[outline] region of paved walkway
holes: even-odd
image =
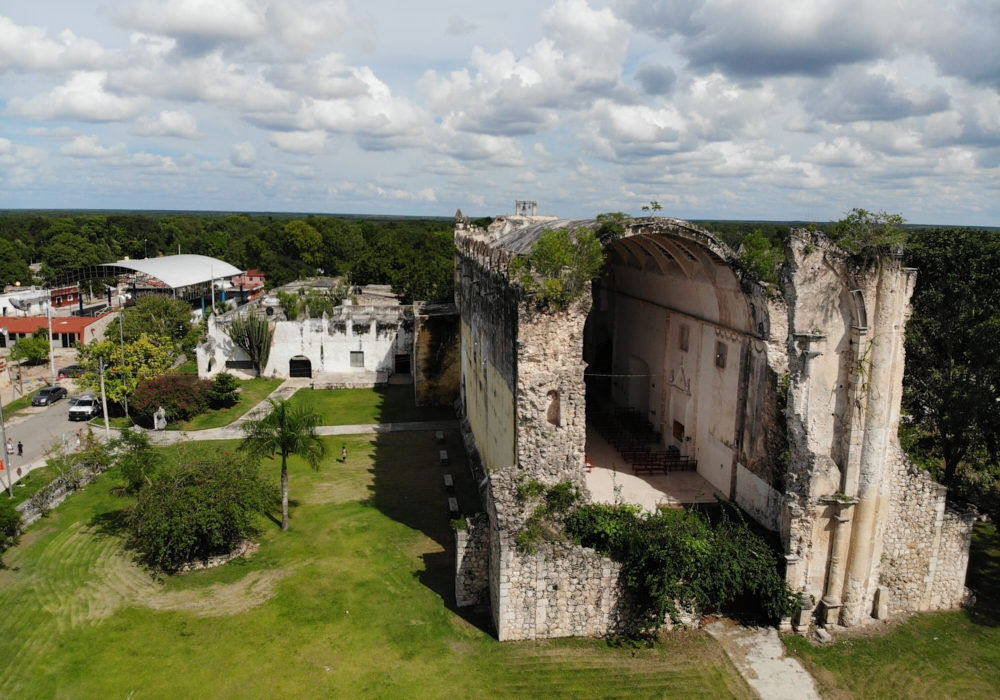
[[[723,619],[706,626],[705,630],[718,641],[744,678],[763,700],[821,700],[813,679],[797,659],[787,656],[775,628],[749,628],[731,620]]]

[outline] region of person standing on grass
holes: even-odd
[[[346,444],[342,446],[342,453],[341,451],[342,457],[342,463],[346,463],[348,456],[348,451],[347,449]]]

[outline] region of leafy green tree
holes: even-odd
[[[80,386],[100,390],[100,360],[104,360],[105,370],[105,386],[108,399],[119,404],[123,404],[126,398],[134,393],[140,381],[164,374],[170,368],[172,361],[170,350],[155,343],[145,334],[141,334],[136,340],[125,343],[125,364],[122,366],[122,350],[119,342],[107,341],[83,345],[78,343],[78,358],[85,371],[79,380]]]
[[[581,226],[572,235],[568,229],[546,230],[540,238],[533,243],[528,254],[515,258],[510,265],[509,274],[529,293],[535,292],[539,301],[561,309],[578,298],[586,291],[587,284],[599,274],[604,262],[604,249],[594,232]]]
[[[781,264],[784,260],[784,251],[780,244],[776,245],[763,231],[755,230],[743,239],[739,259],[743,267],[755,274],[761,281],[774,284],[778,282],[778,271]]]
[[[272,457],[276,454],[281,454],[282,530],[289,529],[288,502],[288,479],[287,458],[293,455],[301,457],[314,469],[318,470],[326,451],[326,446],[316,434],[316,428],[323,418],[306,406],[293,404],[285,399],[268,399],[270,411],[262,418],[244,422],[241,428],[245,436],[240,446],[241,450],[257,458]]]
[[[191,305],[184,301],[158,295],[141,296],[132,307],[126,308],[123,312],[121,332],[114,323],[108,326],[105,332],[105,339],[114,341],[123,335],[126,342],[134,341],[145,333],[153,342],[170,348],[173,354],[179,353],[187,343],[193,327]]]
[[[25,284],[31,281],[31,274],[27,264],[22,256],[22,247],[10,241],[0,238],[0,287],[18,282]]]
[[[292,321],[297,321],[303,307],[302,302],[302,298],[296,294],[278,290],[277,295],[278,303],[287,320]]]
[[[285,234],[297,257],[308,265],[316,266],[322,264],[322,248],[323,240],[321,234],[313,227],[301,220],[295,220],[288,223],[284,228]]]
[[[148,566],[168,572],[176,571],[188,563],[230,553],[242,543],[258,534],[260,516],[269,512],[275,499],[274,488],[261,477],[257,460],[241,458],[219,451],[212,455],[164,467],[151,481],[139,490],[136,504],[126,512],[130,546]]]
[[[77,233],[61,233],[50,240],[43,250],[42,257],[43,264],[42,269],[43,276],[50,279],[77,268],[101,264],[110,260],[110,253],[105,246],[93,243]]]
[[[234,406],[239,401],[239,391],[241,387],[241,382],[233,375],[225,372],[221,372],[215,376],[207,393],[208,398],[210,403],[213,408],[222,408]]]
[[[902,227],[906,221],[900,214],[889,214],[883,211],[871,212],[856,207],[846,214],[845,218],[835,223],[830,231],[830,237],[842,247],[859,257],[866,264],[873,263],[881,257],[905,246],[907,241],[907,233]]]
[[[123,428],[118,438],[108,444],[109,454],[113,454],[112,466],[118,468],[120,477],[126,484],[116,492],[122,495],[134,496],[144,487],[151,484],[161,464],[161,453],[154,448],[147,433]]]
[[[42,364],[48,360],[50,352],[50,343],[48,337],[47,331],[42,330],[30,336],[19,339],[12,349],[10,355],[10,359],[15,362],[21,360],[30,365],[38,365]]]
[[[912,302],[913,313],[907,325],[904,400],[911,422],[926,432],[925,451],[943,461],[943,484],[953,485],[962,462],[975,471],[996,470],[1000,462],[1000,332],[1000,231],[957,228],[917,231],[912,238],[906,262],[919,270]]]

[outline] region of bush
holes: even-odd
[[[168,572],[175,571],[187,563],[229,553],[241,543],[259,533],[258,517],[270,511],[277,501],[276,489],[260,476],[257,461],[228,453],[218,452],[211,456],[164,469],[151,483],[139,492],[137,503],[127,511],[129,545],[148,566]]]
[[[118,491],[125,495],[136,495],[143,488],[151,483],[156,474],[160,459],[160,453],[153,448],[148,435],[142,432],[124,429],[117,440],[112,441],[108,446],[115,453],[111,463],[119,469],[119,475],[126,484]]]
[[[232,375],[227,373],[220,373],[214,378],[208,390],[208,396],[209,402],[212,408],[221,408],[230,407],[236,404],[239,399],[238,393],[241,385],[240,381]]]
[[[546,230],[540,238],[533,243],[528,254],[516,257],[509,266],[509,276],[522,286],[526,292],[536,294],[539,302],[561,309],[582,296],[589,288],[588,283],[598,276],[604,263],[603,246],[595,233],[581,226],[572,233],[567,229]]]
[[[21,521],[21,517],[20,512],[16,510],[11,500],[0,495],[0,553],[13,546],[18,544]]]
[[[34,335],[25,337],[18,340],[10,352],[10,358],[12,361],[23,360],[29,365],[38,365],[48,361],[50,350],[50,343],[48,338],[47,331],[43,330],[35,333]]]
[[[208,410],[211,382],[200,379],[196,376],[177,373],[168,373],[153,378],[140,381],[135,392],[129,402],[132,409],[149,420],[161,405],[169,421],[173,422],[187,420]]]
[[[662,624],[667,614],[676,621],[679,606],[692,606],[702,611],[717,610],[745,596],[758,596],[763,611],[774,620],[793,613],[797,600],[783,578],[779,555],[762,537],[751,530],[737,509],[725,503],[720,523],[712,524],[704,514],[695,511],[664,509],[653,514],[645,513],[638,506],[593,504],[580,507],[568,515],[565,522],[566,533],[584,546],[592,547],[622,564],[621,581],[633,609],[637,632],[655,628]]]

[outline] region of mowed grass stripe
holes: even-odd
[[[109,495],[115,474],[106,474],[43,521],[46,531],[10,553],[7,561],[19,570],[0,572],[0,610],[8,610],[9,638],[18,651],[15,659],[0,657],[0,696],[26,698],[76,697],[235,698],[311,697],[434,698],[589,697],[752,697],[711,638],[699,634],[654,650],[613,649],[595,640],[554,640],[543,645],[496,642],[485,615],[453,609],[454,545],[433,432],[327,439],[330,458],[317,473],[295,458],[291,462],[292,530],[282,533],[272,521],[262,521],[261,549],[249,560],[156,583],[121,554],[121,540],[98,527],[129,502]],[[458,433],[449,431],[457,498],[473,513],[479,496],[460,451]],[[190,459],[207,450],[234,451],[237,442],[190,443],[163,450],[170,459]],[[276,481],[280,461],[263,460],[262,469]],[[349,445],[348,465],[338,461],[341,444]],[[253,593],[263,588],[269,594],[258,600]]]

